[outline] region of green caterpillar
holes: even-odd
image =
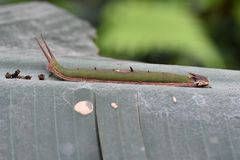
[[[66,68],[60,65],[52,53],[42,35],[41,37],[44,45],[42,45],[38,39],[36,39],[38,44],[48,61],[48,70],[54,74],[58,78],[68,81],[81,81],[85,80],[99,82],[127,83],[141,84],[164,85],[176,86],[185,87],[209,87],[209,82],[207,78],[203,76],[197,74],[191,73],[188,75],[184,75],[166,72],[152,72],[148,71],[134,70],[131,66],[128,70],[112,69],[113,70],[107,69],[97,69],[95,66],[94,69],[80,68],[74,69]],[[47,50],[43,49],[45,44],[46,49]]]

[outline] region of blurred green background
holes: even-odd
[[[98,34],[96,42],[100,50],[101,55],[115,58],[141,61],[151,63],[172,64],[234,69],[240,69],[240,0],[48,0],[49,2],[61,7],[82,18],[90,22],[97,30]],[[0,0],[0,4],[5,4],[32,1],[30,0]]]

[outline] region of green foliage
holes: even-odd
[[[195,16],[191,14],[185,6],[174,3],[152,2],[139,2],[135,1],[133,2],[111,3],[107,5],[103,13],[102,25],[99,31],[99,37],[97,41],[103,55],[127,59],[125,58],[136,59],[136,57],[142,57],[146,56],[153,51],[158,53],[167,52],[167,54],[172,54],[174,59],[178,58],[175,63],[180,64],[184,58],[184,65],[194,65],[198,64],[209,67],[224,67],[224,63],[217,50],[205,32],[201,24]]]
[[[66,1],[67,0],[48,0],[48,2],[52,3],[60,7],[64,8],[70,12],[72,12],[74,14],[79,14],[79,9],[80,5],[74,1],[70,0]]]
[[[234,13],[238,23],[240,26],[240,1],[237,1],[237,2],[234,9]],[[239,27],[239,29],[240,29],[240,28]]]
[[[199,0],[197,1],[201,8],[206,9],[213,7],[223,2],[225,0]]]

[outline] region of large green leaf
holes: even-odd
[[[139,56],[146,56],[153,51],[159,54],[166,51],[174,57],[177,64],[184,60],[183,64],[192,65],[198,64],[209,67],[224,67],[224,63],[217,50],[205,32],[203,27],[199,20],[184,6],[178,3],[150,2],[139,2],[135,1],[133,2],[111,3],[105,9],[102,16],[103,17],[102,25],[99,31],[99,37],[97,41],[99,45],[103,55],[121,58],[135,59]]]

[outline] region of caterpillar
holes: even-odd
[[[87,68],[67,68],[59,64],[46,42],[41,34],[41,41],[36,38],[37,43],[42,51],[48,62],[47,69],[57,77],[63,80],[68,81],[82,81],[86,80],[90,82],[99,82],[122,83],[138,84],[161,85],[173,86],[184,87],[209,87],[209,80],[204,76],[193,73],[189,73],[188,75],[185,75],[167,72],[145,71],[132,69],[134,68],[130,66],[129,69],[100,69],[95,67],[91,69]]]

